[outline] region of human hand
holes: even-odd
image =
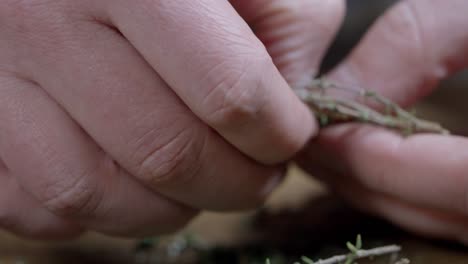
[[[380,215],[405,228],[425,235],[462,241],[468,244],[468,139],[463,137],[425,134],[412,136],[405,138],[391,131],[366,125],[346,124],[324,129],[298,159],[302,167],[325,182],[358,208]],[[406,0],[399,3],[380,19],[346,61],[327,77],[331,80],[341,84],[375,90],[383,95],[403,105],[410,105],[431,92],[440,80],[467,66],[468,62],[468,18],[463,10],[468,9],[468,2],[461,0],[448,1],[434,0]]]
[[[39,0],[35,1],[7,0],[0,3],[0,181],[0,226],[21,235],[40,238],[73,236],[84,230],[92,230],[114,235],[145,235],[167,232],[180,227],[199,210],[228,210],[252,208],[260,204],[280,181],[283,170],[281,164],[295,154],[315,132],[315,123],[312,115],[293,93],[274,65],[264,46],[233,7],[247,18],[253,9],[245,1],[230,2],[217,0],[185,1],[68,0],[60,1]],[[271,44],[290,39],[271,26],[267,35]],[[278,44],[278,54],[283,54],[282,46]],[[261,26],[262,19],[252,25]]]

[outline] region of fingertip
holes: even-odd
[[[290,157],[295,155],[299,152],[306,146],[309,141],[317,136],[319,131],[319,127],[318,122],[312,110],[297,97],[295,97],[293,103],[296,105],[294,110],[289,110],[289,120],[290,124],[288,124],[290,136],[289,138],[294,141],[290,142],[291,148],[286,153],[291,153]]]
[[[265,152],[260,161],[266,164],[277,164],[289,160],[304,148],[311,139],[317,136],[319,128],[318,123],[311,109],[301,101],[277,70],[278,69],[274,68],[275,73],[275,77],[271,78],[274,82],[270,83],[266,89],[271,93],[270,102],[271,107],[265,110],[271,113],[272,119],[269,131],[269,139],[267,143],[273,143],[276,152]],[[272,150],[272,145],[268,147]]]

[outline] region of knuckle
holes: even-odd
[[[267,95],[264,86],[264,82],[262,70],[266,68],[268,63],[272,63],[270,57],[266,56],[255,58],[254,62],[251,59],[245,60],[241,67],[224,67],[220,74],[215,77],[207,77],[216,81],[211,82],[211,87],[203,102],[206,113],[204,115],[206,119],[205,121],[214,127],[218,128],[238,126],[252,121],[258,118],[264,105]]]
[[[154,133],[150,133],[144,136],[152,139],[137,140],[140,142],[153,142],[149,144],[141,144],[137,146],[132,159],[134,165],[132,165],[137,176],[147,183],[154,187],[170,185],[179,183],[183,181],[188,181],[196,174],[200,150],[199,141],[195,137],[194,129],[185,127],[179,133],[167,133],[168,136],[161,135],[160,131]]]
[[[73,216],[88,216],[93,214],[97,210],[101,203],[102,198],[102,194],[98,192],[96,184],[93,180],[100,177],[102,172],[97,169],[93,169],[79,174],[69,173],[64,173],[60,175],[59,180],[50,181],[46,187],[42,191],[39,198],[45,208],[58,215]]]

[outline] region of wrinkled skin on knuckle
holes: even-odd
[[[203,103],[206,110],[205,117],[208,124],[218,129],[237,127],[256,120],[260,118],[267,96],[266,92],[263,88],[262,69],[266,68],[268,63],[272,63],[270,57],[265,56],[261,56],[252,60],[247,60],[242,67],[234,67],[226,66],[223,70],[217,78],[218,80],[211,84],[212,88]]]
[[[91,179],[97,179],[103,175],[97,175],[103,172],[95,169],[94,170],[86,171],[79,175],[69,172],[63,171],[61,176],[53,178],[43,186],[39,192],[38,198],[45,208],[56,214],[64,216],[88,216],[94,213],[100,205],[103,194],[99,193],[95,184]]]
[[[196,171],[197,166],[200,153],[200,143],[197,137],[197,128],[191,128],[189,123],[186,127],[179,128],[179,131],[161,131],[165,136],[158,133],[147,135],[155,139],[143,140],[152,144],[138,146],[133,157],[133,169],[138,177],[146,183],[153,187],[164,186],[169,186],[180,183],[184,181],[189,181]]]

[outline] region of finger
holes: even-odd
[[[120,35],[106,27],[92,23],[85,23],[83,32],[70,29],[67,34],[56,38],[67,38],[72,45],[68,44],[52,48],[60,51],[55,53],[55,58],[41,56],[41,65],[36,65],[34,77],[55,98],[101,147],[129,172],[158,193],[196,208],[218,210],[251,208],[259,205],[279,182],[283,173],[279,168],[261,166],[238,151],[202,122],[187,108],[127,42]],[[99,32],[89,39],[90,32]]]
[[[456,240],[466,244],[468,233],[467,217],[442,211],[415,206],[395,198],[381,194],[373,193],[362,188],[349,188],[349,185],[347,189],[342,189],[342,194],[355,206],[361,210],[384,217],[396,225],[400,226],[405,229],[423,236],[441,239]]]
[[[228,1],[204,0],[195,3],[188,1],[141,1],[137,3],[126,1],[112,1],[108,6],[110,20],[134,46],[196,115],[216,130],[228,141],[244,153],[258,161],[268,164],[283,162],[299,150],[315,131],[316,125],[310,112],[300,101],[277,70],[265,48],[231,6]]]
[[[310,78],[316,75],[322,57],[337,31],[344,16],[345,6],[345,1],[341,0],[324,1],[318,0],[298,0],[294,1],[284,0],[269,1],[265,0],[229,0],[232,5],[251,27],[258,38],[263,42],[277,67],[288,82],[294,87],[301,86],[303,81],[310,81]]]
[[[44,208],[19,186],[15,177],[9,174],[8,169],[3,165],[0,170],[0,186],[2,186],[2,190],[0,193],[0,227],[17,235],[33,239],[59,239],[70,238],[80,234],[81,228],[77,225],[63,218],[54,215]]]
[[[467,5],[467,1],[454,1],[447,5],[440,1],[403,0],[387,13],[371,30],[349,59],[330,77],[348,85],[377,90],[397,102],[407,105],[429,92],[437,81],[466,64],[468,34],[460,28],[468,22],[466,16],[460,13],[459,9]],[[464,189],[466,178],[461,172],[464,168],[464,158],[465,139],[455,137],[419,136],[403,139],[390,132],[369,128],[359,129],[347,127],[329,129],[323,133],[323,140],[319,140],[315,146],[320,146],[329,151],[329,161],[337,166],[342,165],[340,159],[344,160],[343,169],[351,169],[352,177],[357,177],[367,186],[376,190],[382,190],[389,194],[393,192],[401,198],[418,204],[431,205],[438,208],[453,209],[466,214],[466,193]]]
[[[468,139],[454,136],[420,135],[404,138],[390,131],[372,127],[364,127],[357,125],[344,125],[342,126],[328,129],[309,147],[321,154],[319,160],[310,155],[309,163],[318,162],[330,168],[334,167],[343,174],[353,178],[368,188],[380,192],[397,197],[402,200],[421,206],[457,212],[468,216],[468,178],[466,174],[468,163]]]
[[[457,239],[463,243],[467,243],[468,229],[467,221],[468,216],[427,207],[421,207],[407,202],[394,195],[389,195],[368,189],[359,182],[343,173],[336,170],[336,167],[329,167],[322,165],[312,164],[304,160],[300,161],[310,173],[315,177],[317,177],[326,183],[335,191],[341,195],[355,207],[363,211],[383,217],[395,224],[410,231],[422,235],[437,238],[452,239]],[[316,156],[312,152],[310,154]]]
[[[159,196],[140,184],[121,169],[95,145],[71,119],[37,85],[11,77],[0,80],[1,91],[0,104],[0,119],[2,123],[0,131],[0,147],[1,155],[8,167],[11,174],[16,176],[22,187],[47,209],[53,213],[71,220],[87,228],[115,235],[148,235],[171,231],[181,226],[194,214],[192,210]]]
[[[448,2],[436,0],[406,0],[400,2],[379,20],[348,59],[329,77],[342,83],[375,90],[401,104],[408,105],[430,92],[437,82],[468,64],[468,33],[464,28],[468,23],[468,18],[462,10],[468,9],[468,2],[463,0],[456,0]]]

